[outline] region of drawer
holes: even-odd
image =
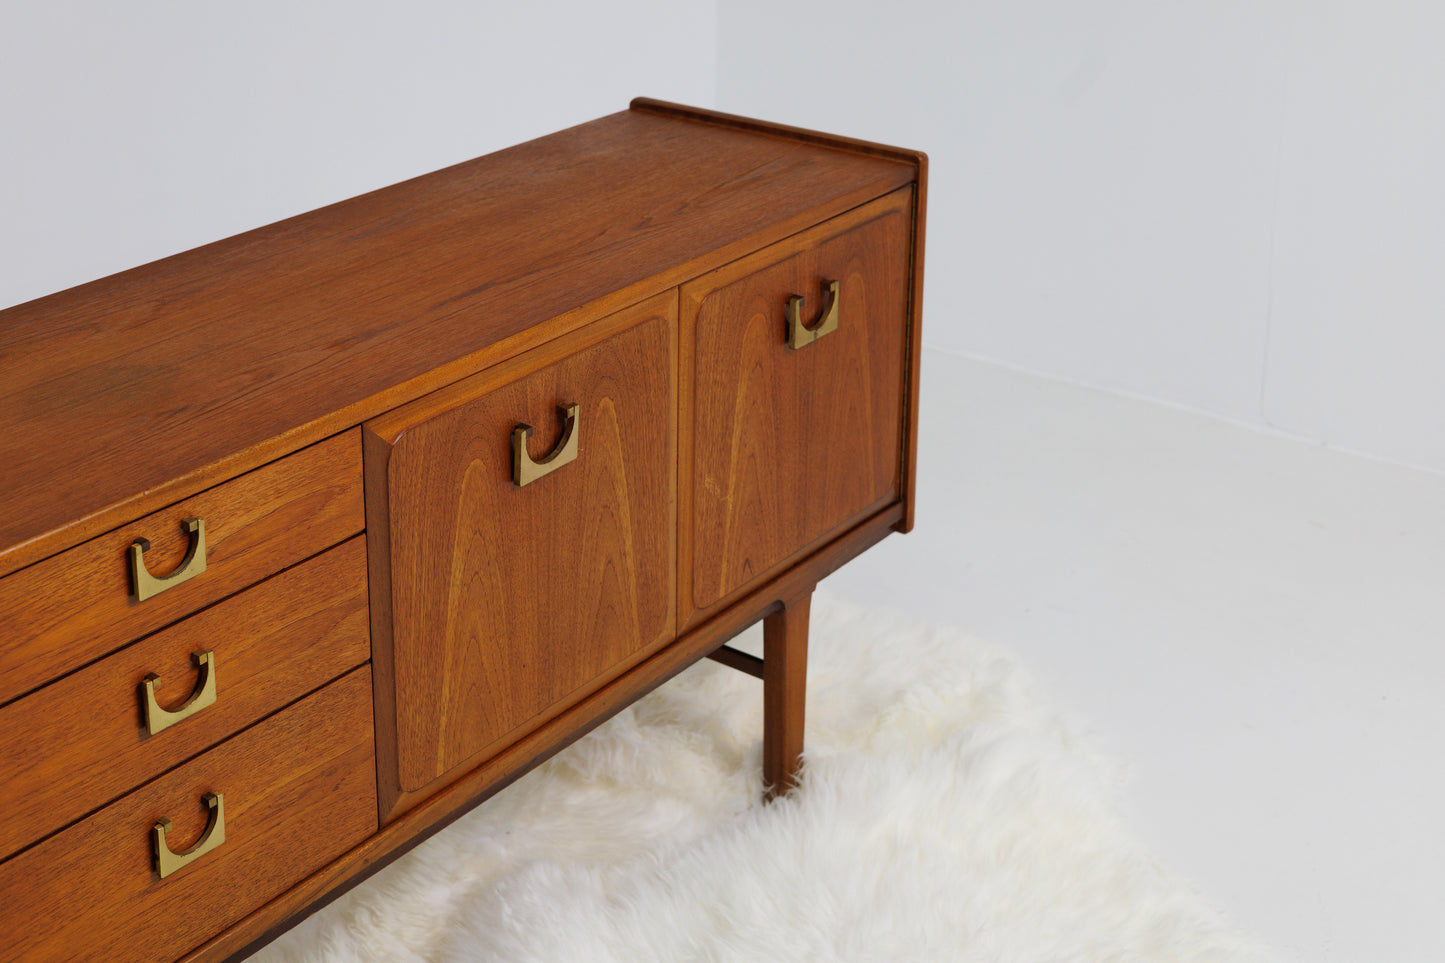
[[[182,617],[361,532],[364,523],[359,434],[353,430],[297,452],[6,577],[0,583],[0,705]],[[204,571],[141,601],[137,596],[131,570],[132,546],[141,538],[151,544],[141,557],[148,571],[162,577],[174,575],[200,534],[185,531],[186,519],[204,519]]]
[[[682,288],[680,311],[686,367],[690,343],[693,394],[689,405],[692,484],[684,490],[692,498],[692,603],[702,610],[759,581],[783,564],[899,497],[908,313],[912,194],[904,189],[695,280]],[[814,329],[826,321],[830,331],[814,338]],[[788,317],[798,297],[796,322]]]
[[[391,640],[399,787],[414,792],[469,760],[502,746],[671,638],[675,572],[674,298],[669,296],[584,329],[583,346],[549,346],[504,372],[490,372],[368,426],[367,459],[386,457],[388,524],[372,530],[389,532]],[[393,445],[374,451],[370,438],[393,439]],[[517,466],[538,464],[536,478]],[[526,425],[535,426],[530,438],[518,440]]]
[[[0,813],[0,859],[66,825],[368,660],[369,634],[364,538],[358,537],[155,634],[0,709]],[[160,715],[148,727],[144,680],[153,673],[159,677],[152,687],[156,707],[173,711],[198,695],[195,714],[165,726]],[[191,653],[211,652],[204,676]],[[215,700],[207,704],[202,679],[207,680]]]
[[[125,796],[90,817],[0,864],[0,927],[7,957],[30,961],[89,959],[111,962],[173,960],[366,839],[377,828],[374,784],[370,671],[364,666],[311,696]],[[220,795],[225,841],[163,879],[155,867],[155,826],[168,819],[167,848],[181,854],[205,838],[210,814],[202,800],[209,792]]]

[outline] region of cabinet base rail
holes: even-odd
[[[742,651],[725,644],[713,652],[708,654],[707,658],[761,680],[764,678],[764,662],[763,658]]]

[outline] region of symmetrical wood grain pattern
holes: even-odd
[[[406,429],[390,452],[388,471],[392,638],[400,787],[418,790],[465,761],[500,745],[586,687],[595,687],[671,636],[673,588],[675,306],[668,298],[628,314],[631,324],[603,341],[499,387],[482,378],[475,396],[437,415],[423,399],[424,420]],[[558,406],[575,402],[580,406],[578,459],[524,488],[513,483],[511,437],[518,423],[534,425],[532,456],[541,458],[561,434]]]
[[[0,709],[0,859],[67,824],[366,661],[369,656],[365,542],[358,537]],[[147,735],[136,693],[149,672],[160,676],[156,697],[163,707],[181,703],[190,691],[197,674],[189,655],[202,649],[215,652],[217,701],[197,715],[154,736]]]
[[[0,704],[36,687],[67,670],[97,658],[142,635],[360,532],[364,524],[359,432],[353,430],[209,490],[0,580]],[[169,573],[184,557],[188,539],[180,521],[193,515],[207,519],[208,570],[193,579],[138,604],[132,594],[127,553],[133,541],[144,536],[153,545],[144,557],[155,573]]]
[[[912,165],[714,125],[689,124],[638,109],[618,114],[5,311],[0,319],[0,575],[159,506],[224,477],[395,407],[483,366],[468,357],[513,338],[552,337],[562,329],[541,327],[597,302],[573,322],[599,317],[913,180]]]
[[[904,392],[910,195],[907,189],[703,277],[681,289],[681,325],[694,336],[691,357],[691,502],[682,515],[692,520],[692,596],[682,603],[704,609],[766,575],[779,565],[863,514],[898,498]],[[840,280],[839,329],[799,350],[788,348],[784,313],[790,295],[803,295],[814,313],[822,302],[823,283]]]
[[[364,667],[128,795],[94,815],[0,864],[0,926],[6,959],[36,961],[85,959],[146,963],[178,957],[370,836],[376,829],[369,671]],[[170,818],[177,851],[200,837],[207,820],[199,801],[207,791],[225,795],[226,841],[221,847],[163,881],[152,868],[151,827],[161,818]]]

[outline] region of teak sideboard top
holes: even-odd
[[[518,351],[547,341],[905,185],[917,183],[915,229],[921,233],[926,158],[915,153],[641,99],[630,110],[0,312],[0,576],[424,395]],[[904,486],[910,493],[912,452],[907,453]]]

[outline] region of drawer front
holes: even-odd
[[[691,400],[692,603],[702,610],[760,580],[777,567],[898,497],[905,376],[912,198],[905,189],[703,277],[683,287],[680,310],[683,329],[691,335],[694,395]],[[790,299],[801,297],[796,324],[789,320]],[[832,329],[815,337],[819,325]]]
[[[397,765],[401,789],[414,792],[468,760],[510,741],[670,638],[674,595],[674,299],[668,298],[662,311],[631,312],[622,328],[601,341],[501,384],[484,372],[476,383],[481,393],[406,429],[390,452],[388,471],[392,642],[394,668]],[[519,470],[514,438],[520,425],[537,426],[523,447],[538,468]],[[568,462],[564,440],[572,431],[575,457]],[[576,404],[571,429],[561,409]]]
[[[370,672],[364,667],[124,797],[89,818],[0,864],[0,933],[5,934],[7,959],[50,960],[154,961],[175,959],[367,838],[377,829],[372,744]],[[167,848],[180,854],[205,838],[209,813],[202,801],[208,792],[221,795],[225,842],[162,879],[155,868],[154,826],[168,818]]]
[[[155,634],[0,709],[0,813],[0,859],[66,825],[366,661],[370,657],[364,538],[358,537]],[[200,709],[170,725],[160,712],[148,721],[146,678],[155,674],[150,697],[157,708],[174,712],[189,702]],[[194,663],[192,654],[210,652],[205,670]]]
[[[182,617],[361,532],[364,523],[359,432],[353,430],[274,462],[0,580],[0,705]],[[139,601],[133,582],[131,548],[141,538],[151,545],[141,556],[147,571],[163,578],[175,574],[199,536],[185,530],[186,519],[204,519],[205,571]]]

